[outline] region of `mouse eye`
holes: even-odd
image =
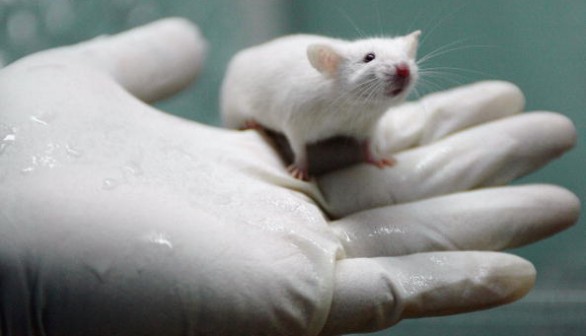
[[[367,63],[375,59],[375,54],[371,52],[371,53],[366,54],[363,59],[364,63]]]

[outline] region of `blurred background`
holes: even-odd
[[[314,33],[351,39],[363,36],[404,34],[417,29],[423,30],[423,39],[419,52],[420,56],[433,55],[422,67],[437,72],[418,88],[420,95],[484,79],[497,79],[511,81],[521,87],[527,97],[527,110],[547,110],[560,112],[573,120],[580,134],[578,147],[559,160],[515,183],[532,183],[541,182],[562,185],[573,191],[583,200],[586,192],[586,153],[583,146],[586,127],[586,1],[564,0],[446,0],[440,1],[418,0],[237,0],[0,0],[0,68],[29,53],[52,47],[74,43],[100,35],[116,33],[167,16],[183,16],[197,23],[211,45],[204,70],[195,84],[174,98],[156,104],[162,109],[187,118],[218,125],[218,91],[227,62],[236,51],[280,35],[299,32]],[[538,269],[537,287],[523,300],[507,306],[485,311],[449,317],[406,320],[389,330],[380,332],[375,335],[584,335],[586,328],[586,234],[583,218],[578,225],[541,243],[511,251],[532,261]]]

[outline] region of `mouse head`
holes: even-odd
[[[399,101],[405,98],[417,79],[417,66],[415,61],[420,31],[416,31],[408,35],[394,38],[379,38],[363,39],[350,42],[333,44],[323,43],[309,45],[307,55],[312,66],[326,77],[336,81],[341,94],[356,96],[357,101],[386,102]]]

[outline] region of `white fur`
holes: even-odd
[[[229,65],[222,88],[221,99],[221,112],[224,125],[231,128],[242,128],[247,121],[254,121],[268,128],[284,133],[288,139],[295,154],[295,165],[306,166],[305,145],[337,135],[351,136],[361,140],[368,139],[378,118],[391,106],[402,102],[415,81],[417,69],[415,58],[419,31],[406,36],[394,38],[377,38],[348,41],[312,35],[295,35],[283,37],[242,51],[235,56]],[[408,64],[412,77],[408,88],[396,96],[388,96],[389,84],[383,79],[395,73],[395,64]],[[364,56],[371,52],[377,56],[372,62],[364,63]],[[371,80],[376,89],[366,90]]]

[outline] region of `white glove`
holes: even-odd
[[[459,313],[507,303],[523,296],[534,284],[535,270],[529,262],[508,254],[491,252],[535,242],[575,223],[580,203],[572,193],[559,187],[543,185],[496,187],[530,172],[572,147],[575,140],[575,128],[565,117],[551,113],[516,114],[522,110],[523,98],[518,89],[508,83],[486,82],[435,95],[392,111],[383,121],[376,140],[382,151],[396,152],[397,166],[385,169],[360,164],[322,176],[313,184],[292,179],[271,146],[255,131],[237,132],[210,127],[165,114],[140,101],[155,101],[181,89],[196,75],[206,45],[194,26],[180,19],[169,19],[115,36],[39,53],[16,62],[0,71],[0,327],[6,334],[97,335],[323,335],[380,330],[404,318]]]

